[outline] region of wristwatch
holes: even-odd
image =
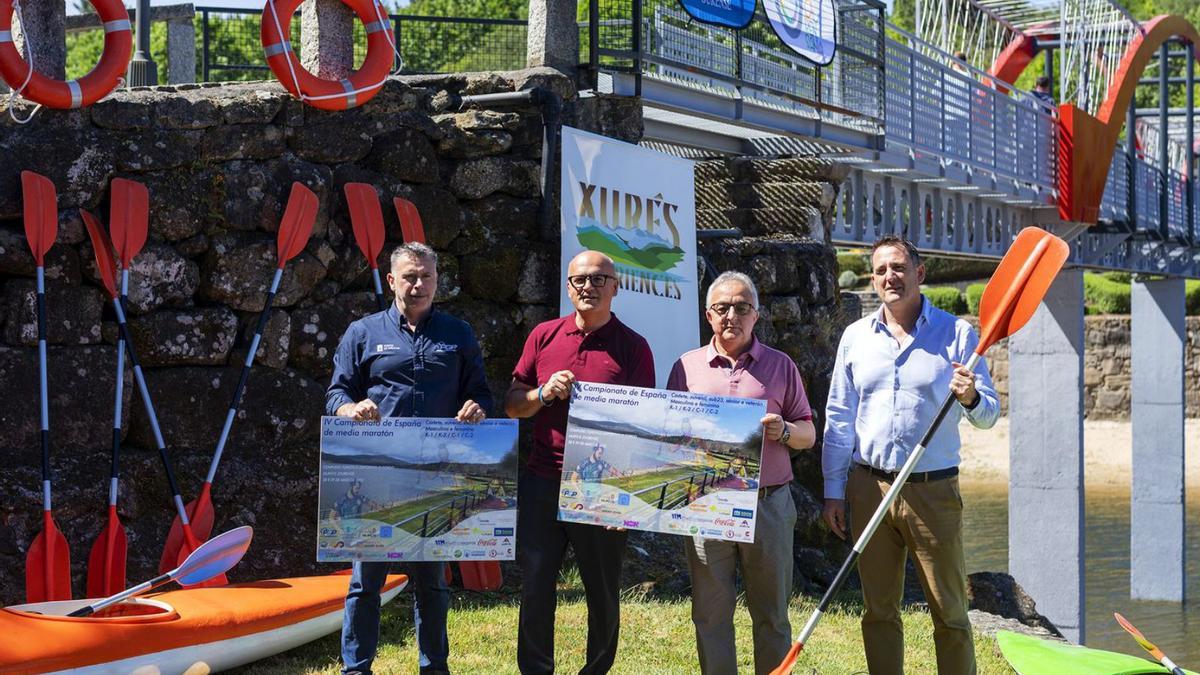
[[[791,434],[790,430],[787,426],[786,421],[784,424],[784,429],[779,439],[779,442],[787,447]]]

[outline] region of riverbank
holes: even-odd
[[[1085,479],[1088,486],[1129,488],[1131,477],[1132,437],[1132,424],[1128,421],[1098,420],[1084,420]],[[1009,418],[1000,419],[991,430],[978,430],[965,421],[959,427],[962,440],[962,483],[1007,483],[1009,472],[1009,453],[1010,431]],[[1185,424],[1185,450],[1186,482],[1189,487],[1200,487],[1200,419],[1188,419]]]

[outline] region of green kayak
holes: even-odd
[[[1006,631],[998,631],[997,639],[1001,652],[1018,675],[1147,675],[1171,672],[1162,666],[1140,657],[1049,641]],[[1184,671],[1190,675],[1198,675],[1190,671]]]

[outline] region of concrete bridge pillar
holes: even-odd
[[[1037,602],[1038,607],[1072,642],[1083,642],[1085,634],[1084,574],[1085,562],[1083,439],[1083,396],[1084,306],[1082,269],[1063,269],[1028,325],[1009,339],[1010,404],[1009,571]]]
[[[1131,519],[1131,594],[1134,599],[1184,601],[1186,586],[1184,447],[1186,318],[1184,279],[1166,279],[1154,281],[1134,281],[1132,286],[1131,346],[1132,454]]]
[[[344,79],[353,71],[353,27],[355,16],[352,10],[340,0],[316,0],[303,3],[301,11],[301,64],[318,77],[326,79]]]

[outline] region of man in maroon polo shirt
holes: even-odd
[[[627,532],[592,525],[558,522],[557,515],[569,397],[575,381],[646,387],[655,386],[653,355],[645,339],[621,322],[610,309],[618,289],[614,262],[602,253],[587,250],[570,261],[567,274],[567,290],[576,312],[538,325],[528,336],[506,397],[506,414],[513,418],[534,417],[533,448],[519,485],[518,560],[523,575],[518,637],[518,665],[523,675],[554,673],[554,624],[557,580],[567,544],[574,550],[588,605],[587,658],[581,674],[606,674],[615,660],[619,628],[619,579]]]

